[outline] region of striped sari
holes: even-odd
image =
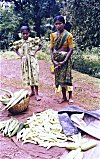
[[[72,66],[71,57],[66,63],[59,67],[55,69],[55,84],[58,89],[58,87],[59,85],[63,87],[70,86],[72,86],[72,76],[71,69],[72,71]],[[65,35],[59,37],[55,40],[54,47],[55,51],[53,55],[54,60],[58,62],[62,62],[65,58],[66,56],[67,55],[63,53],[65,52],[59,52],[58,50],[62,48],[63,46],[64,41],[67,40],[68,36],[68,33],[67,35],[63,34]],[[68,48],[67,49],[68,51]]]

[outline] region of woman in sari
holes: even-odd
[[[56,16],[54,19],[54,25],[57,31],[55,32],[50,34],[50,48],[51,58],[54,65],[55,81],[55,85],[57,89],[60,87],[62,91],[62,94],[63,98],[58,102],[61,103],[67,101],[66,93],[66,89],[68,91],[69,95],[69,103],[73,103],[72,96],[72,88],[73,90],[72,83],[71,66],[71,56],[73,52],[73,37],[71,33],[64,29],[65,25],[65,21],[63,16],[59,15],[61,16]]]

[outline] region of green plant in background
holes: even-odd
[[[42,49],[43,50],[39,51],[38,58],[40,60],[44,60],[51,61],[50,52],[50,43],[48,39],[49,38],[42,37],[41,41],[42,39]]]
[[[14,6],[12,4],[10,7],[3,9],[4,8],[0,7],[0,49],[8,49],[9,47],[10,40],[11,41],[13,40],[16,33],[16,32],[18,25],[19,21],[20,23],[21,17],[18,18],[18,16],[14,14],[13,10]]]
[[[90,50],[88,49],[84,51],[85,52],[78,50],[76,50],[74,55],[73,56],[73,69],[74,69],[83,73],[89,74],[90,75],[94,77],[100,78],[100,59],[99,48],[94,48]]]

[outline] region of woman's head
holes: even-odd
[[[54,18],[54,24],[57,20],[63,23],[64,25],[65,23],[65,21],[63,16],[61,15],[59,15]]]
[[[21,30],[21,34],[23,39],[26,40],[27,40],[30,34],[30,30],[28,26],[22,26],[20,30]]]
[[[54,19],[54,24],[57,30],[59,31],[63,31],[64,30],[65,22],[64,17],[60,15],[58,17],[57,15]]]

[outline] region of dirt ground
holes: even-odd
[[[70,105],[67,102],[62,104],[58,104],[57,101],[61,96],[62,95],[56,95],[54,92],[54,74],[51,74],[50,65],[51,64],[47,62],[42,60],[40,62],[39,60],[40,70],[40,78],[39,93],[41,97],[41,101],[37,101],[32,97],[31,97],[29,106],[28,110],[18,115],[13,116],[20,121],[21,121],[25,122],[27,118],[33,114],[33,112],[40,112],[50,108],[57,111]],[[16,141],[16,137],[9,138],[7,137],[3,137],[1,133],[0,134],[0,159],[60,159],[60,157],[65,151],[67,152],[68,151],[64,148],[54,147],[48,150],[44,148],[37,145],[31,144],[26,144],[22,145],[22,142]],[[74,80],[73,78],[74,88],[73,96],[74,102],[73,106],[78,106],[87,109],[91,110],[92,109],[100,108],[100,86],[99,89],[97,84],[96,86],[95,78],[93,79],[95,83],[93,86],[93,84],[89,79],[88,75],[84,76],[80,74],[79,74],[75,71],[73,71]],[[3,88],[13,92],[22,88],[21,75],[21,66],[20,59],[1,59],[0,62],[1,84],[1,88]],[[96,150],[100,150],[100,143],[98,140],[98,145],[97,147],[87,151],[84,154],[84,159],[100,159],[100,153]],[[11,114],[6,110],[2,112],[0,112],[0,120],[5,120],[14,115]],[[93,155],[94,153],[94,149],[97,154],[97,157]],[[30,87],[26,88],[30,91]],[[0,107],[2,107],[2,104],[0,104]],[[89,137],[88,135],[85,136]]]

